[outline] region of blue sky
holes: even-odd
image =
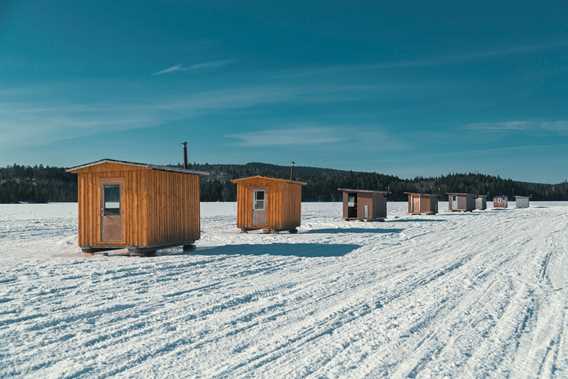
[[[391,2],[361,1],[242,2],[228,1],[75,1],[9,0],[0,2],[0,166],[12,163],[70,165],[105,158],[161,163],[180,161],[180,141],[190,140],[191,161],[218,163],[239,163],[258,161],[285,164],[294,159],[299,164],[390,173],[406,177],[473,171],[532,181],[559,182],[568,179],[568,4],[564,1]]]

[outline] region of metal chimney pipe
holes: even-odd
[[[188,143],[186,142],[184,142],[182,143],[183,147],[183,153],[184,163],[183,165],[184,169],[188,169]]]
[[[291,162],[290,171],[290,180],[293,180],[293,175],[294,167],[296,162],[294,161]]]

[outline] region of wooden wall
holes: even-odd
[[[276,230],[286,230],[298,227],[301,223],[301,193],[302,189],[300,184],[268,180],[264,178],[256,178],[237,183],[237,226],[242,229],[246,229],[250,230],[255,229],[264,228]],[[253,220],[253,192],[258,189],[266,189],[266,225],[262,226],[254,225]]]
[[[96,166],[89,167],[81,171],[78,175],[79,237],[79,245],[94,247],[107,245],[101,241],[101,209],[102,205],[101,188],[103,180],[122,180],[121,207],[121,215],[123,239],[120,243],[113,243],[112,246],[145,245],[148,240],[147,226],[148,214],[148,201],[147,196],[140,196],[140,192],[146,186],[147,178],[147,169],[107,163]]]
[[[200,231],[199,177],[195,175],[153,170],[148,168],[109,163],[106,163],[78,170],[79,243],[80,247],[149,247],[189,242],[199,239]],[[121,215],[123,238],[121,242],[109,244],[101,241],[101,185],[105,180],[122,181],[121,202]]]
[[[438,213],[438,201],[437,197],[431,196],[425,196],[418,194],[408,194],[408,212],[411,214],[434,214]]]
[[[191,242],[200,239],[200,181],[199,176],[186,174],[152,170],[148,176],[147,190],[149,202],[149,233],[148,242],[150,246],[169,244],[176,244],[180,242]]]

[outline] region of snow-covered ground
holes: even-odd
[[[80,256],[76,242],[76,204],[0,205],[0,377],[181,377],[427,377],[568,377],[568,203],[533,203],[530,209],[489,210],[482,212],[428,216],[405,216],[406,203],[389,203],[389,219],[383,223],[342,222],[339,217],[340,204],[303,204],[303,225],[298,235],[240,234],[234,225],[235,204],[209,203],[202,204],[203,237],[196,251],[186,255],[178,249],[167,250],[152,258]]]

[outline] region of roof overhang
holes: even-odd
[[[109,159],[103,159],[72,167],[66,169],[67,172],[73,173],[77,173],[85,169],[96,166],[104,164],[114,164],[147,169],[159,171],[163,171],[179,173],[195,175],[204,176],[208,176],[210,173],[199,171],[191,170],[173,166],[165,166],[134,162],[124,161]]]
[[[358,189],[338,188],[337,190],[341,192],[358,193],[376,194],[380,194],[385,195],[389,194],[391,192],[385,191],[370,190]]]
[[[307,183],[299,181],[285,179],[268,177],[262,176],[252,176],[250,177],[240,178],[231,180],[231,182],[235,184],[244,183],[250,181],[261,180],[279,182],[283,183],[303,185],[307,185]]]

